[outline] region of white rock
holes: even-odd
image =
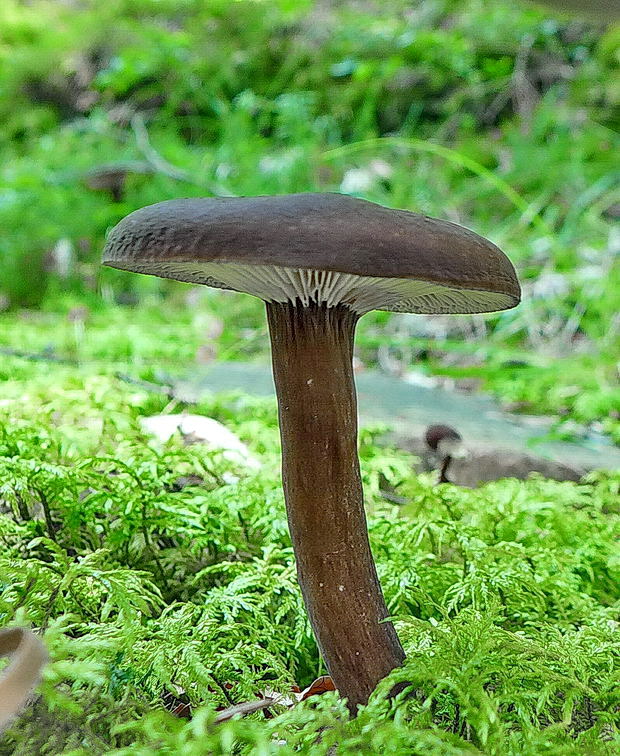
[[[200,415],[181,414],[157,415],[140,418],[140,423],[143,430],[163,443],[170,439],[177,431],[190,443],[199,442],[214,450],[222,450],[224,457],[232,462],[253,469],[260,469],[260,462],[252,455],[247,447],[234,433],[221,423],[214,419]]]
[[[403,380],[409,384],[429,388],[433,388],[439,385],[440,381],[436,377],[427,375],[420,371],[412,370],[405,373],[402,377]]]
[[[351,168],[345,172],[340,185],[340,191],[346,194],[364,192],[370,190],[373,186],[375,182],[375,177],[372,171],[366,168]]]

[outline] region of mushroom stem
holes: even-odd
[[[450,481],[447,476],[447,472],[448,468],[452,461],[451,455],[446,455],[443,460],[442,465],[440,471],[439,479],[439,483],[449,483]]]
[[[296,559],[298,578],[315,637],[336,687],[354,714],[359,704],[365,704],[379,681],[404,660],[405,656],[392,623],[383,621],[388,614],[376,572],[368,538],[357,449],[357,404],[352,365],[354,331],[358,317],[350,308],[341,305],[330,307],[315,304],[305,305],[298,303],[267,303],[274,375],[279,405],[283,483],[290,531]]]

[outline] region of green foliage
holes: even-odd
[[[618,27],[605,29],[511,3],[449,0],[365,4],[278,0],[82,0],[76,3],[3,1],[0,5],[0,311],[0,347],[63,358],[63,363],[0,357],[0,624],[30,624],[42,629],[52,657],[37,701],[0,741],[0,756],[121,754],[409,754],[523,756],[618,753],[619,477],[600,473],[578,484],[502,481],[469,492],[411,476],[407,454],[378,445],[379,429],[362,430],[360,448],[372,543],[385,593],[409,657],[354,721],[334,695],[216,725],[216,708],[310,682],[322,670],[296,581],[280,486],[276,412],[272,403],[231,395],[204,399],[195,410],[231,426],[262,463],[252,475],[220,454],[173,439],[163,446],[144,435],[139,418],[185,406],[119,380],[116,370],[158,381],[199,359],[265,358],[267,340],[260,302],[218,290],[201,293],[154,279],[101,270],[98,262],[106,230],[136,207],[178,196],[340,191],[468,224],[503,247],[517,266],[526,293],[522,307],[485,320],[368,314],[359,326],[358,351],[362,363],[386,362],[405,372],[417,364],[455,380],[476,378],[515,407],[557,415],[557,434],[575,433],[575,421],[620,439],[618,373],[617,165]],[[191,701],[195,717],[188,723],[170,714],[169,695]],[[410,503],[398,510],[381,499],[380,484],[385,481]],[[111,167],[122,175],[115,186],[96,184]],[[396,680],[409,684],[396,701],[386,695]]]
[[[524,305],[478,326],[464,318],[440,327],[449,336],[425,364],[437,372],[472,367],[494,393],[526,410],[558,414],[560,434],[574,433],[574,420],[620,439],[617,391],[618,313],[620,284],[614,221],[619,199],[617,166],[618,32],[517,4],[424,0],[416,5],[400,0],[367,8],[351,3],[156,0],[65,3],[4,1],[0,10],[0,166],[0,308],[36,307],[71,296],[88,299],[91,308],[180,294],[167,281],[100,270],[99,257],[106,231],[129,211],[175,196],[283,193],[298,191],[341,191],[463,223],[490,237],[510,254],[524,284]],[[398,332],[410,345],[426,327],[399,315],[382,318],[381,342],[393,362],[401,359],[400,343],[385,336]],[[242,329],[258,330],[259,306],[250,302],[230,307],[244,322],[227,319],[221,345],[239,343]],[[500,364],[505,346],[520,360],[531,354],[533,368],[510,380]],[[97,183],[98,172],[119,169],[116,188]],[[377,348],[363,338],[361,342],[368,362],[377,361]],[[217,310],[222,300],[216,291],[208,309]],[[466,337],[466,355],[452,343]]]
[[[0,414],[0,624],[27,623],[43,628],[52,659],[41,688],[42,698],[17,720],[0,745],[0,754],[140,754],[319,753],[417,754],[612,754],[618,737],[618,651],[620,478],[601,472],[578,485],[541,480],[497,482],[475,491],[435,485],[431,477],[412,477],[407,454],[377,445],[379,428],[361,431],[360,449],[372,544],[388,603],[407,651],[407,663],[380,686],[366,709],[353,721],[333,693],[287,709],[275,705],[271,720],[260,715],[215,725],[215,708],[258,697],[267,689],[287,693],[294,681],[304,686],[322,671],[297,584],[280,487],[277,419],[273,402],[230,395],[204,400],[198,411],[227,423],[261,460],[261,471],[252,474],[202,446],[182,444],[178,437],[162,445],[144,436],[138,418],[171,409],[167,399],[117,381],[109,368],[57,366],[7,358],[3,369],[14,378],[3,386]],[[178,720],[165,710],[162,695],[184,693],[195,709],[191,723]],[[384,503],[378,490],[381,475],[410,503],[400,508]],[[386,694],[399,679],[409,686],[395,701]]]

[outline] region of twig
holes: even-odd
[[[156,171],[165,175],[173,179],[199,185],[199,184],[188,172],[173,165],[163,158],[151,145],[150,141],[143,117],[140,113],[135,113],[131,119],[131,125],[136,141],[138,147],[147,161],[152,167]]]
[[[199,403],[199,397],[195,392],[191,392],[184,393],[182,385],[161,384],[136,378],[124,373],[116,372],[115,377],[122,381],[139,387],[147,391],[157,393],[167,397],[171,402],[180,403],[187,405],[195,405]]]
[[[214,721],[217,724],[230,720],[233,717],[237,715],[244,716],[264,709],[272,705],[277,701],[273,698],[264,698],[238,704],[228,708],[218,713]]]
[[[214,196],[219,196],[223,194],[227,196],[237,196],[227,188],[215,185],[210,185],[198,180],[187,171],[171,164],[156,151],[151,144],[143,117],[140,113],[134,113],[130,122],[136,141],[137,146],[146,160],[155,171],[176,180],[205,188]]]
[[[193,405],[198,403],[197,399],[194,399],[188,396],[180,396],[177,389],[171,385],[164,385],[135,378],[124,373],[118,372],[114,376],[123,382],[138,386],[147,391],[161,394],[172,400],[183,402],[184,404]],[[85,362],[81,362],[69,358],[59,357],[47,352],[32,353],[10,348],[0,347],[0,355],[6,355],[32,361],[39,361],[76,366],[80,366],[86,364],[96,364],[98,360],[90,360]]]
[[[118,372],[114,374],[116,378],[126,383],[137,386],[147,391],[160,394],[172,400],[176,400],[177,398],[174,387],[170,385],[165,385],[152,382],[136,378],[124,373]]]
[[[12,607],[12,612],[16,613],[19,608],[21,608],[28,598],[31,590],[36,585],[37,579],[31,576],[27,580],[25,584],[20,591],[21,595],[17,602]]]
[[[403,505],[409,503],[409,499],[395,494],[389,491],[381,490],[380,494],[382,498],[392,503],[399,505]]]
[[[59,357],[47,352],[31,353],[6,347],[2,347],[0,350],[0,354],[15,357],[32,361],[39,361],[52,362],[62,364],[78,365],[79,363],[75,360],[67,358]]]

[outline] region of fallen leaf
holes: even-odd
[[[310,697],[316,695],[320,695],[326,692],[337,690],[330,675],[323,675],[313,681],[313,683],[301,692],[299,699],[301,701],[305,700]]]

